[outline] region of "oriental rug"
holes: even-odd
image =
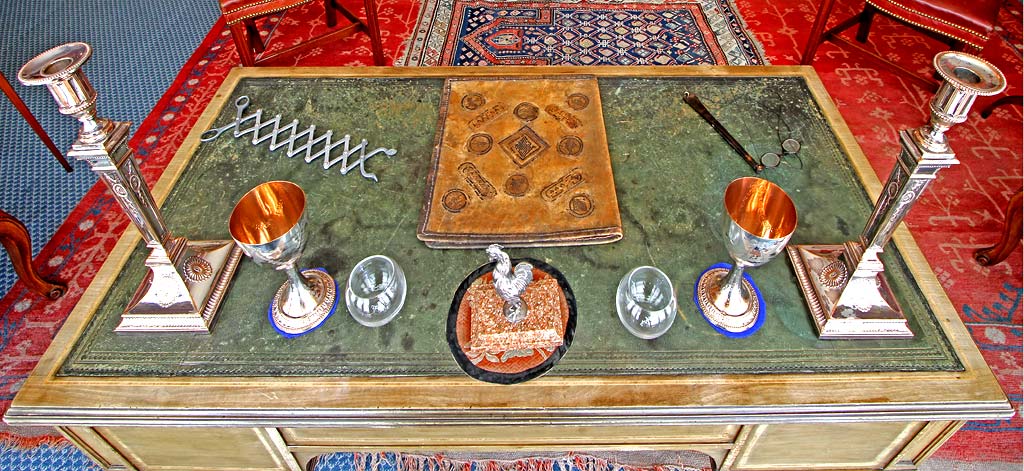
[[[949,138],[962,164],[943,171],[910,213],[907,224],[1018,413],[1005,421],[970,422],[926,462],[923,469],[989,470],[1021,469],[1022,297],[1022,259],[1019,247],[1005,262],[986,268],[974,263],[970,253],[997,241],[1009,196],[1022,188],[1022,113],[1019,105],[997,108],[987,120],[977,113],[993,99],[979,99],[968,121],[953,129]],[[18,282],[0,301],[0,414],[4,411],[128,224],[105,188],[99,185],[92,188],[35,258],[45,275],[68,282],[68,294],[53,303],[30,293]],[[895,137],[898,130],[917,127],[927,120],[927,102],[932,95],[908,79],[890,74],[863,57],[832,44],[822,45],[813,64],[879,177],[886,177],[900,148]],[[131,142],[139,158],[146,181],[155,182],[237,58],[227,30],[218,22],[152,112],[138,127]],[[797,64],[819,1],[735,0],[736,11],[742,12],[747,36],[764,45],[764,62],[782,65]],[[987,44],[983,54],[1009,76],[1009,94],[1021,94],[1020,1],[1007,0],[1001,19],[1002,31]],[[942,47],[879,17],[873,32],[873,42],[884,55],[911,62],[926,75],[931,71],[930,59]],[[418,4],[407,0],[381,1],[387,55],[395,58],[407,39],[410,46],[425,39],[424,23],[417,20]],[[76,453],[51,429],[9,428],[0,424],[0,468],[8,470],[10,454],[43,449]],[[368,64],[369,56],[364,34],[337,45],[279,65],[339,65]],[[863,3],[855,0],[838,0],[835,19],[854,13]],[[41,465],[21,469],[94,469],[77,465]],[[302,24],[300,17],[284,18],[263,26],[269,35],[279,22]],[[442,49],[437,48],[416,64],[438,63]]]
[[[310,471],[556,471],[710,471],[714,469],[712,461],[706,454],[685,451],[647,453],[631,452],[588,454],[571,453],[550,455],[517,453],[484,455],[440,454],[429,455],[391,452],[365,453],[332,453],[317,457],[307,466]],[[97,471],[101,469],[76,448],[67,443],[45,444],[22,451],[7,442],[0,442],[0,463],[5,471]]]
[[[425,0],[417,25],[405,55],[396,63],[413,66],[459,65],[764,65],[763,53],[745,29],[730,0],[592,0],[560,1]]]

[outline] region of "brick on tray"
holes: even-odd
[[[561,309],[561,300],[560,289],[555,278],[544,278],[531,283],[521,297],[529,309],[527,317],[518,323],[510,323],[505,317],[503,310],[504,301],[499,297],[492,284],[479,281],[469,288],[467,295],[471,307],[469,353],[500,353],[506,351],[557,347],[563,343],[565,325]]]

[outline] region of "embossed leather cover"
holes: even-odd
[[[535,79],[448,79],[445,84],[436,141],[417,237],[433,248],[480,248],[496,242],[509,246],[551,246],[608,243],[623,237],[597,82],[593,77],[572,76]]]

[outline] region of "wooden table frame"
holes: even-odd
[[[692,449],[710,454],[723,470],[862,469],[913,470],[968,420],[1008,418],[1014,411],[906,228],[901,226],[894,238],[965,370],[961,372],[880,373],[570,377],[548,376],[515,386],[492,385],[461,376],[384,378],[222,377],[195,378],[59,377],[55,374],[140,237],[133,229],[124,235],[13,402],[5,419],[12,425],[52,425],[106,469],[194,469],[299,470],[313,455],[338,450],[648,450]],[[813,70],[808,67],[671,67],[643,68],[503,67],[500,74],[544,75],[580,72],[600,76],[803,76],[870,194],[877,197],[881,185]],[[245,68],[232,71],[154,188],[154,195],[161,204],[199,143],[199,134],[211,125],[240,79],[250,77],[437,77],[496,74],[495,68]]]

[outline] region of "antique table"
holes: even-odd
[[[111,332],[145,268],[137,231],[128,229],[4,417],[12,425],[53,425],[106,469],[301,469],[313,455],[342,450],[693,450],[706,453],[726,470],[811,469],[914,469],[968,420],[1008,418],[1013,410],[908,232],[902,228],[884,256],[888,275],[916,335],[912,340],[819,341],[785,256],[750,271],[764,293],[768,309],[764,328],[746,339],[729,339],[712,331],[691,302],[693,282],[705,267],[728,259],[716,230],[723,188],[733,178],[750,174],[750,168],[682,100],[683,91],[695,93],[753,155],[778,150],[782,138],[799,139],[801,152],[762,174],[791,193],[801,217],[792,243],[836,243],[854,238],[865,222],[880,184],[811,68],[796,67],[237,69],[230,75],[154,189],[172,231],[195,238],[227,238],[227,219],[235,200],[259,182],[280,178],[300,183],[309,195],[309,242],[303,265],[326,267],[342,284],[356,261],[375,252],[393,256],[406,272],[410,293],[402,313],[388,325],[374,330],[359,325],[342,309],[313,334],[284,340],[266,322],[266,303],[285,276],[245,259],[239,267],[211,335],[116,335]],[[453,360],[445,339],[445,321],[453,293],[464,277],[487,260],[481,250],[431,250],[415,238],[446,76],[559,76],[567,74],[597,76],[623,229],[623,240],[599,246],[511,249],[512,255],[534,257],[560,269],[573,288],[579,308],[575,338],[565,357],[546,376],[510,387],[467,378]],[[201,131],[231,122],[235,101],[244,95],[266,115],[310,126],[399,151],[394,157],[376,156],[364,163],[380,182],[287,156],[247,137],[200,142]],[[669,333],[653,341],[635,339],[620,324],[614,311],[614,286],[631,267],[657,265],[675,282],[680,314]]]

